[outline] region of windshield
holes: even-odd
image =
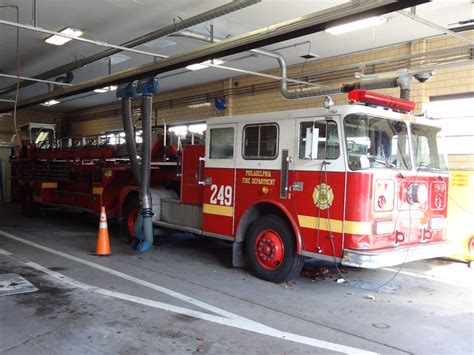
[[[391,120],[360,114],[350,114],[344,118],[344,128],[347,148],[349,168],[352,170],[360,170],[370,168],[380,168],[399,169],[406,170],[411,169],[411,165],[408,134],[408,129],[405,122]]]
[[[54,139],[54,132],[52,129],[46,128],[32,128],[31,131],[31,141],[38,145],[39,142],[43,142],[45,141]]]
[[[426,126],[417,124],[411,124],[412,141],[413,151],[414,151],[415,167],[419,170],[448,170],[445,162],[444,155],[439,153],[437,142],[438,135],[441,129],[437,127]]]

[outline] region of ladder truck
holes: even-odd
[[[354,90],[348,93],[349,104],[345,105],[214,118],[209,119],[199,133],[190,125],[177,136],[172,127],[161,127],[152,133],[149,191],[152,223],[155,228],[189,232],[199,236],[224,240],[233,244],[233,266],[248,265],[257,277],[274,282],[287,281],[299,273],[306,258],[320,259],[354,267],[377,268],[450,254],[445,233],[449,176],[437,143],[440,130],[433,121],[411,115],[415,103],[364,90]],[[55,139],[53,129],[40,140],[38,132],[31,125],[24,130],[37,133],[23,136],[21,150],[12,160],[13,193],[22,200],[24,214],[31,215],[40,206],[60,206],[98,213],[104,205],[109,218],[119,219],[130,243],[142,238],[136,224],[140,222],[140,185],[133,173],[130,159],[124,153],[124,133],[108,134],[92,137]]]

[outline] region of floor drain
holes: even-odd
[[[19,294],[24,293],[34,292],[38,290],[38,288],[24,278],[17,274],[11,273],[0,274],[0,296],[11,295]]]
[[[390,328],[390,325],[389,325],[385,323],[373,323],[372,326],[379,329],[386,329]]]

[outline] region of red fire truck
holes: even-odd
[[[415,107],[412,102],[360,90],[349,92],[349,105],[214,118],[208,120],[204,135],[190,133],[177,136],[163,126],[154,133],[150,188],[153,205],[153,225],[158,228],[186,231],[200,236],[222,239],[233,243],[233,260],[235,267],[248,263],[257,277],[276,282],[287,281],[299,273],[306,257],[336,262],[355,267],[374,268],[445,255],[449,253],[445,239],[448,177],[443,157],[438,151],[437,136],[440,130],[432,121],[407,114]],[[22,198],[25,213],[30,214],[41,204],[73,207],[98,213],[101,205],[106,207],[109,218],[120,218],[129,239],[134,239],[134,227],[139,207],[138,189],[132,175],[128,159],[121,156],[121,134],[110,134],[92,138],[68,139],[39,142],[33,137],[25,141],[20,156],[12,160],[14,191]]]

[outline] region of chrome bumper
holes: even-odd
[[[392,266],[401,264],[405,262],[434,258],[448,255],[452,252],[453,244],[451,241],[446,241],[442,242],[432,243],[406,247],[408,246],[403,246],[391,249],[373,250],[375,251],[365,250],[361,250],[345,249],[341,264],[347,266],[365,268],[378,268]]]

